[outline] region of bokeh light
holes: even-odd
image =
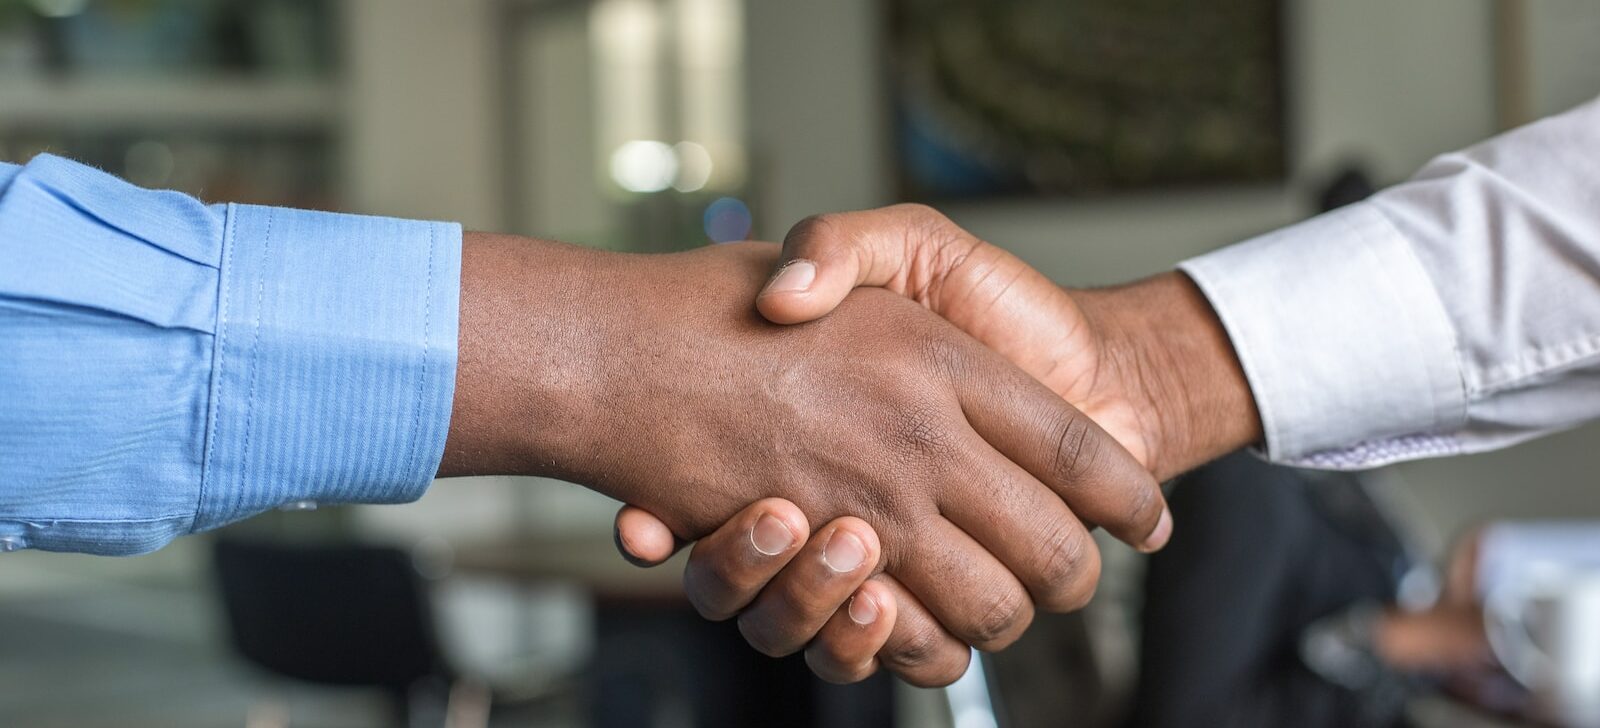
[[[677,175],[672,185],[675,190],[685,193],[693,192],[703,189],[711,179],[713,171],[713,157],[705,146],[694,142],[684,141],[673,146],[677,164]]]
[[[645,193],[661,192],[671,186],[678,173],[678,158],[672,147],[660,141],[650,140],[633,140],[620,145],[612,155],[610,162],[611,177],[619,187],[630,192]]]
[[[713,202],[706,208],[703,219],[705,233],[713,243],[726,243],[747,240],[753,226],[753,218],[747,205],[741,200],[731,197],[722,197]]]

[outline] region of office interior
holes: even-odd
[[[1244,128],[1222,128],[1272,159],[1193,175],[1020,176],[941,188],[907,171],[904,48],[925,31],[896,13],[941,12],[953,23],[1031,3],[838,0],[5,0],[0,5],[0,160],[22,162],[46,150],[84,160],[146,186],[178,188],[212,201],[244,201],[427,219],[622,250],[664,253],[740,236],[774,241],[803,216],[918,199],[1068,286],[1105,285],[1152,274],[1189,257],[1310,217],[1328,186],[1353,169],[1378,188],[1400,182],[1431,158],[1600,95],[1600,5],[1586,0],[1291,0],[1217,4],[1269,19],[1244,29],[1188,27],[1230,42],[1261,44],[1266,64],[1247,101],[1267,110]],[[481,724],[570,726],[827,725],[951,726],[1122,725],[1138,670],[1144,557],[1105,538],[1106,577],[1083,614],[1046,618],[970,692],[912,688],[885,676],[849,689],[813,682],[797,657],[777,663],[743,647],[730,625],[702,625],[677,587],[682,560],[642,571],[617,557],[610,528],[617,503],[567,483],[521,477],[441,480],[416,504],[287,509],[131,559],[25,552],[0,554],[0,725],[35,727],[472,725],[465,704],[516,703]],[[416,636],[450,664],[446,683],[411,695],[290,678],[241,654],[220,574],[229,539],[333,549],[352,544],[391,549],[415,577],[434,634]],[[1371,474],[1428,558],[1440,564],[1459,535],[1493,520],[1600,519],[1595,425],[1490,454],[1394,465]],[[1101,16],[1168,33],[1180,2],[1033,2],[1084,20]],[[1439,697],[1406,708],[1414,725],[1526,725]],[[316,660],[320,645],[309,637],[294,647]]]

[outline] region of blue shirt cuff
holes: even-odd
[[[458,225],[242,205],[227,206],[202,482],[194,531],[215,528],[271,508],[302,501],[333,503],[395,503],[419,499],[437,472],[448,429],[455,378],[462,233]]]

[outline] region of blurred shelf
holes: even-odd
[[[334,82],[320,79],[279,80],[219,77],[128,77],[64,78],[60,79],[0,77],[0,128],[35,126],[54,128],[91,128],[171,125],[287,129],[318,129],[337,125],[340,117],[340,95]]]

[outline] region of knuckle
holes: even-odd
[[[907,223],[905,227],[908,247],[923,247],[940,254],[960,252],[961,256],[971,249],[971,243],[977,241],[972,235],[949,219],[945,214],[930,206],[918,203],[905,203],[896,206],[896,210]]]
[[[1077,611],[1088,606],[1099,586],[1099,574],[1101,574],[1101,560],[1098,547],[1094,546],[1094,539],[1083,539],[1083,555],[1078,560],[1078,570],[1073,580],[1064,582],[1057,601],[1050,604],[1050,611]]]
[[[714,557],[708,560],[706,566],[712,581],[713,593],[721,595],[737,595],[749,593],[761,586],[758,580],[733,558]]]
[[[896,531],[903,531],[905,527],[918,522],[919,517],[910,503],[904,485],[893,483],[878,482],[874,483],[863,483],[854,490],[859,516],[870,523],[887,524]],[[872,541],[862,540],[868,544],[877,544],[877,550],[869,554],[869,558],[881,558],[882,544],[876,537],[876,530],[872,529],[874,536]]]
[[[723,621],[735,615],[738,610],[733,604],[740,601],[739,595],[753,590],[754,586],[742,585],[741,581],[747,581],[735,566],[722,559],[703,558],[693,558],[683,574],[684,589],[689,601],[704,618],[714,621]]]
[[[690,592],[689,601],[703,619],[715,622],[725,621],[735,616],[736,612],[703,596]]]
[[[804,218],[791,227],[784,240],[785,249],[812,244],[833,242],[840,228],[837,214],[829,213],[812,215]]]
[[[903,411],[897,430],[899,443],[905,451],[923,457],[935,457],[950,450],[952,434],[937,410],[933,406],[912,406]]]
[[[1091,566],[1087,561],[1097,557],[1091,552],[1092,542],[1083,531],[1074,524],[1066,522],[1059,522],[1051,527],[1040,548],[1038,576],[1041,581],[1039,592],[1040,605],[1048,611],[1070,611],[1070,596],[1076,589],[1075,584]]]
[[[734,616],[736,612],[697,579],[691,577],[692,571],[686,571],[684,581],[686,595],[689,601],[702,618],[712,621],[724,621]]]
[[[804,654],[807,665],[818,678],[833,684],[847,684],[861,681],[871,674],[870,661],[866,664],[856,664],[840,657],[817,644],[813,644],[805,650]]]
[[[947,216],[935,208],[922,203],[909,202],[892,205],[892,212],[911,224],[907,227],[915,229],[924,234],[931,233],[937,233],[954,226]]]
[[[1134,525],[1144,527],[1142,535],[1153,529],[1161,511],[1161,500],[1158,496],[1159,491],[1157,486],[1149,484],[1141,484],[1136,486],[1132,495],[1132,508],[1128,511]]]
[[[893,210],[897,212],[908,216],[920,218],[935,217],[942,218],[943,214],[936,209],[923,203],[910,202],[896,204],[892,206]]]
[[[916,668],[897,671],[905,681],[917,687],[926,688],[938,688],[945,687],[957,681],[966,673],[971,654],[969,650],[960,650],[953,653],[946,659]]]
[[[963,343],[942,331],[930,330],[923,334],[917,343],[917,348],[926,367],[950,381],[960,381],[968,368],[969,350]]]
[[[1003,648],[1016,640],[1032,620],[1032,604],[1023,589],[1013,587],[1001,589],[998,598],[992,602],[988,610],[970,627],[967,641],[979,649],[994,650]]]
[[[1098,459],[1101,442],[1088,418],[1080,414],[1063,417],[1063,422],[1056,429],[1056,438],[1052,459],[1051,472],[1065,485],[1084,476]]]
[[[895,667],[897,671],[916,671],[933,666],[940,657],[945,645],[944,636],[938,627],[930,623],[923,623],[911,628],[907,634],[880,654],[880,659]]]
[[[766,621],[746,611],[738,617],[737,624],[741,634],[749,645],[758,652],[766,656],[776,658],[786,656],[795,652],[797,647],[771,627]]]
[[[807,647],[808,658],[812,653],[816,653],[818,658],[826,659],[827,663],[836,667],[836,673],[839,669],[862,661],[862,657],[852,653],[851,646],[847,640],[834,638],[827,635],[821,635]]]

